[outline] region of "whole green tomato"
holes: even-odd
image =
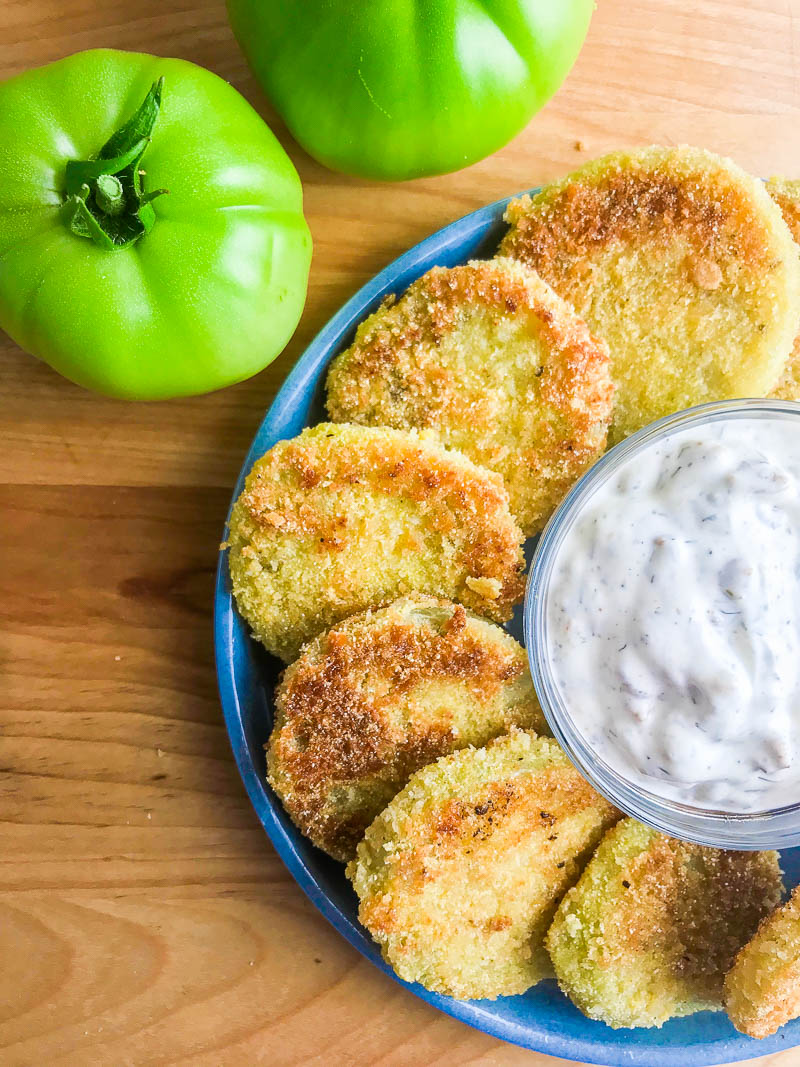
[[[301,183],[289,159],[262,119],[228,83],[202,68],[180,60],[109,50],[85,51],[0,83],[0,325],[24,348],[74,382],[110,395],[131,399],[155,399],[207,392],[244,379],[261,370],[282,350],[298,322],[305,296],[312,244],[303,215]]]
[[[297,141],[318,161],[335,170],[371,178],[399,180],[457,170],[479,160],[506,144],[559,87],[577,56],[588,28],[595,0],[301,0],[227,0],[232,26],[253,70]]]

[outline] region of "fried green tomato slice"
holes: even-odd
[[[777,852],[729,852],[678,841],[627,818],[607,833],[577,884],[564,896],[545,941],[561,988],[585,1014],[614,1028],[659,1027],[670,1018],[721,1007],[724,976],[739,949],[752,935],[764,915],[780,900],[782,885]]]
[[[339,861],[350,861],[368,826],[416,770],[443,755],[469,745],[481,745],[515,725],[548,732],[532,684],[524,649],[503,629],[471,614],[453,602],[417,594],[399,599],[387,607],[351,617],[309,643],[297,661],[287,668],[276,691],[275,722],[267,752],[268,778],[293,821],[312,842]]]
[[[496,621],[506,621],[523,591],[522,533],[512,516],[501,477],[415,432],[323,423],[303,432],[298,438],[278,443],[255,464],[231,513],[228,540],[231,583],[239,610],[265,648],[287,662],[296,657],[303,643],[350,615],[415,591],[451,598]]]
[[[577,773],[556,742],[519,729],[479,749],[468,748],[444,757],[413,775],[408,784],[372,823],[347,870],[360,900],[359,918],[380,946],[385,959],[401,978],[458,998],[488,998],[521,993],[552,972],[542,941],[559,898],[574,881],[603,832],[620,814]]]
[[[592,336],[584,322],[533,270],[514,260],[475,261],[451,269],[436,267],[415,282],[397,303],[386,303],[359,327],[354,344],[333,362],[327,381],[329,415],[336,421],[434,430],[441,441],[502,475],[509,493],[511,508],[527,537],[539,531],[572,484],[605,449],[613,397],[606,344]]]
[[[800,1016],[800,887],[797,887],[787,902],[763,920],[752,940],[742,948],[725,980],[725,1007],[735,1027],[753,1038],[764,1038],[774,1033],[788,1021]]]
[[[767,183],[767,190],[780,209],[795,242],[800,244],[800,181],[774,178]],[[791,353],[778,384],[770,394],[773,398],[792,401],[800,401],[800,333],[798,333]]]
[[[511,203],[505,216],[512,227],[500,245],[499,255],[518,258],[536,270],[609,345],[616,394],[609,441],[613,444],[657,418],[706,401],[768,394],[777,384],[791,351],[800,321],[800,263],[790,231],[763,184],[730,161],[692,147],[651,147],[599,158],[533,197],[526,196]]]

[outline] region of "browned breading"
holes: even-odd
[[[581,777],[555,742],[519,729],[478,749],[463,749],[419,771],[373,822],[347,871],[360,898],[359,918],[381,946],[384,955],[401,977],[454,997],[491,997],[520,993],[552,972],[541,941],[560,897],[575,880],[603,832],[620,814]]]
[[[754,1038],[764,1038],[774,1033],[788,1021],[800,1016],[800,886],[787,902],[764,919],[750,942],[742,948],[725,980],[725,1004],[727,1012],[736,1028]]]
[[[778,205],[796,243],[800,244],[800,182],[774,178],[767,183],[767,190]],[[795,339],[793,348],[777,386],[769,395],[774,398],[793,401],[800,401],[800,333]]]
[[[768,270],[774,258],[774,247],[749,189],[731,183],[724,171],[717,174],[698,169],[693,175],[654,170],[646,164],[638,171],[635,155],[629,168],[610,169],[602,181],[593,180],[599,160],[585,168],[591,179],[584,182],[580,171],[566,183],[544,190],[540,197],[525,196],[511,203],[506,218],[513,226],[501,245],[501,254],[518,258],[542,272],[544,277],[579,275],[597,249],[619,242],[672,241],[677,235],[694,253],[689,269],[731,257],[756,271]],[[715,277],[701,287],[715,287]]]
[[[508,497],[500,477],[471,463],[467,458],[413,432],[324,423],[274,447],[255,464],[232,511],[228,542],[232,587],[240,611],[264,646],[287,661],[296,656],[302,644],[346,616],[414,591],[450,597],[481,614],[503,622],[524,592],[522,534],[509,512]]]
[[[434,430],[442,441],[504,476],[513,511],[526,534],[537,533],[568,489],[605,447],[613,397],[607,347],[591,335],[584,322],[531,269],[510,260],[478,261],[448,269],[435,267],[412,285],[399,301],[385,305],[360,326],[354,344],[333,362],[328,379],[328,410],[333,419],[364,424]]]
[[[512,202],[506,216],[511,225],[498,254],[518,258],[538,271],[610,347],[612,379],[617,390],[609,440],[614,443],[657,418],[704,401],[765,394],[777,385],[800,323],[800,263],[789,230],[761,183],[728,161],[697,149],[652,147],[597,159],[537,195]]]
[[[800,243],[800,181],[776,178],[772,178],[767,184],[767,190],[778,205],[795,241]]]
[[[276,718],[268,749],[269,779],[291,817],[305,835],[336,859],[350,860],[368,825],[417,769],[442,755],[470,744],[482,744],[515,725],[543,730],[545,725],[530,678],[525,652],[512,637],[493,624],[468,614],[462,606],[420,594],[400,599],[387,607],[351,617],[313,641],[287,670],[276,692]]]
[[[669,1018],[721,1006],[723,978],[741,945],[750,937],[761,919],[780,898],[782,886],[777,852],[728,852],[674,840],[632,819],[624,819],[606,835],[576,886],[563,898],[547,936],[547,944],[561,987],[584,1013],[613,1027],[660,1026]]]
[[[743,937],[756,926],[765,909],[779,897],[776,854],[767,852],[768,860],[762,860],[761,854],[714,849],[685,842],[660,834],[653,837],[649,848],[633,860],[625,872],[631,888],[620,896],[620,906],[607,929],[606,950],[609,944],[623,945],[631,953],[657,952],[667,958],[673,974],[682,980],[694,998],[720,1003],[723,977],[741,947]]]

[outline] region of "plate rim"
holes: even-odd
[[[232,654],[235,609],[228,583],[226,554],[220,550],[215,574],[213,624],[216,677],[226,730],[238,770],[254,810],[283,864],[314,906],[346,940],[381,971],[418,998],[483,1033],[520,1047],[568,1060],[596,1064],[604,1067],[706,1067],[748,1060],[797,1047],[798,1042],[782,1031],[759,1041],[738,1033],[728,1039],[677,1046],[629,1046],[609,1045],[601,1039],[580,1038],[539,1029],[496,1017],[489,1006],[491,1001],[459,1001],[404,981],[384,962],[364,931],[329,898],[307,867],[290,834],[278,818],[275,800],[250,759]],[[501,222],[506,205],[521,192],[483,206],[443,226],[392,261],[360,287],[325,324],[297,358],[259,424],[240,469],[226,513],[222,543],[226,537],[231,507],[243,488],[245,476],[262,452],[261,439],[274,436],[273,426],[319,376],[343,340],[387,294],[397,291],[396,277],[412,271],[444,243],[476,238]]]

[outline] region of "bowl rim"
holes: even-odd
[[[217,564],[214,598],[214,645],[217,680],[224,721],[236,764],[253,808],[278,855],[309,900],[346,940],[385,974],[419,998],[448,1015],[488,1035],[528,1049],[573,1061],[592,1063],[607,1067],[710,1067],[717,1064],[744,1061],[794,1047],[800,1040],[785,1030],[758,1042],[741,1034],[672,1046],[611,1044],[602,1037],[574,1036],[539,1026],[534,1032],[529,1024],[497,1017],[490,1001],[459,1001],[403,981],[384,961],[361,927],[339,908],[320,887],[299,852],[293,835],[283,824],[278,814],[279,803],[258,773],[248,749],[234,663],[231,653],[235,615],[224,552],[220,552]],[[442,227],[387,265],[355,292],[321,329],[296,360],[257,429],[233,489],[224,524],[224,542],[231,510],[252,464],[273,442],[282,439],[282,417],[319,378],[320,374],[358,324],[388,294],[398,290],[398,276],[417,276],[430,266],[428,259],[441,245],[477,239],[501,223],[506,205],[520,193],[492,202]],[[463,254],[452,262],[464,262]]]

